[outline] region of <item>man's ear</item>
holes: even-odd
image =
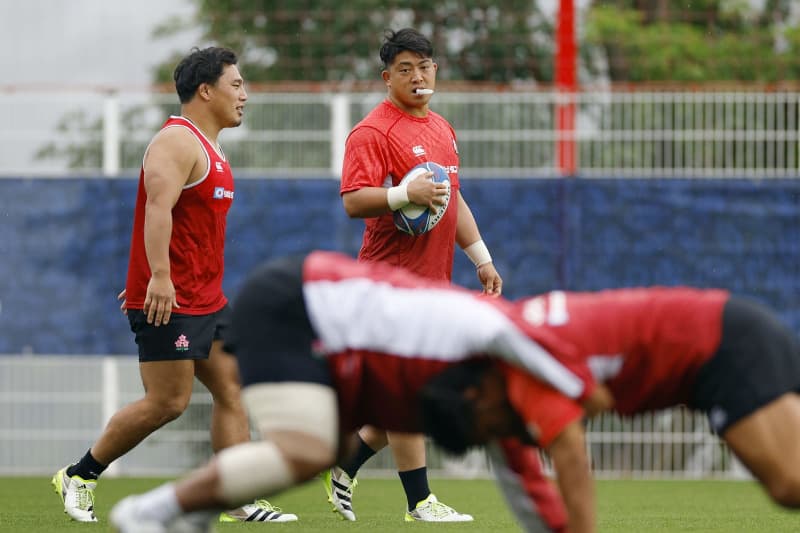
[[[210,100],[210,94],[211,86],[207,83],[202,83],[198,86],[197,93],[202,99],[206,101]]]

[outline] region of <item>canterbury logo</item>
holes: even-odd
[[[412,147],[412,152],[413,152],[415,156],[423,156],[427,153],[426,152],[423,146],[419,145],[417,145]]]

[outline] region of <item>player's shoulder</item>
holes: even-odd
[[[167,125],[156,133],[147,147],[144,158],[145,165],[151,161],[161,162],[165,158],[187,164],[191,164],[199,160],[205,160],[202,144],[199,139],[189,128],[177,124],[173,126]]]
[[[191,128],[184,124],[177,122],[168,121],[153,137],[150,144],[151,146],[158,145],[174,145],[180,147],[185,147],[197,144],[199,140],[198,136]]]

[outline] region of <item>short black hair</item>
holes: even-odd
[[[200,85],[204,83],[215,84],[222,74],[225,66],[237,64],[237,55],[229,49],[221,47],[209,47],[202,49],[195,47],[188,56],[184,57],[175,68],[173,75],[177,93],[182,104],[191,101]]]
[[[482,380],[493,364],[490,360],[481,358],[469,360],[452,366],[433,377],[424,385],[419,394],[420,415],[424,432],[432,438],[436,444],[451,454],[462,455],[476,444],[475,416],[475,404],[465,397],[465,391],[471,387],[478,387]]]
[[[418,31],[412,28],[405,28],[395,32],[391,30],[387,30],[384,36],[384,42],[380,50],[380,57],[386,69],[391,65],[398,54],[404,51],[411,51],[424,58],[431,58],[433,55],[433,48],[429,39],[424,35]]]

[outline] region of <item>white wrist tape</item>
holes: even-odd
[[[488,249],[483,240],[480,240],[468,246],[463,250],[475,266],[476,268],[488,263],[492,262],[492,259]]]
[[[392,211],[395,211],[410,204],[407,191],[407,183],[401,183],[400,185],[392,187],[387,190],[387,201],[389,206]]]

